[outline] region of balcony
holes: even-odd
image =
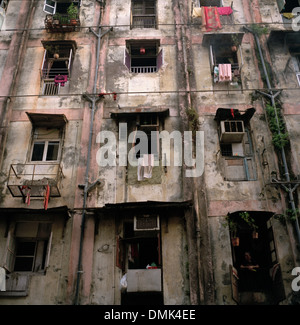
[[[77,31],[79,26],[80,26],[80,22],[79,15],[74,19],[70,19],[69,15],[67,14],[57,14],[53,15],[49,14],[45,16],[45,27],[47,31],[47,32],[51,33],[72,32]]]
[[[162,291],[161,282],[161,269],[130,269],[127,273],[127,292],[158,292]]]
[[[156,16],[154,15],[140,15],[136,16],[133,16],[132,20],[132,24],[131,28],[156,28]]]
[[[51,164],[38,163],[34,164],[12,164],[10,167],[7,185],[8,188],[13,197],[21,197],[25,200],[29,188],[30,191],[30,197],[44,197],[45,191],[45,186],[49,185],[50,189],[50,197],[60,197],[61,195],[59,190],[60,186],[60,182],[63,176],[62,169],[59,164]]]

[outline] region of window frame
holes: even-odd
[[[147,42],[142,40],[136,43],[127,42],[126,46],[124,50],[124,64],[128,69],[130,73],[144,74],[149,73],[156,73],[161,69],[164,64],[164,53],[157,40],[151,41],[152,44],[145,45],[146,43]],[[155,55],[149,55],[149,56],[146,54],[142,55],[132,55],[132,47],[146,47],[150,48],[154,48],[155,46]],[[142,66],[132,65],[132,59],[137,59],[135,58],[143,59],[147,60],[147,58],[156,58],[156,63],[154,67],[154,65],[148,66],[146,65]]]
[[[50,255],[52,242],[53,232],[53,226],[52,222],[49,230],[49,234],[46,235],[42,233],[43,231],[40,225],[47,223],[45,222],[37,222],[37,231],[36,236],[32,237],[16,236],[15,233],[18,222],[12,222],[9,228],[6,242],[6,246],[4,256],[4,261],[3,266],[8,273],[45,273],[49,265]],[[32,267],[32,271],[19,271],[15,270],[15,264],[17,256],[17,245],[23,242],[36,242],[35,250],[33,258]],[[41,269],[37,268],[36,262],[42,257],[44,267]],[[46,247],[44,246],[42,252],[41,250],[38,252],[39,247],[37,246],[42,242],[46,243]],[[23,221],[29,223],[29,221]]]
[[[134,7],[135,0],[131,0],[131,8],[130,12],[131,14],[130,21],[130,27],[131,29],[140,28],[152,28],[157,29],[157,12],[158,14],[157,7],[157,0],[153,0],[154,4],[155,5],[147,8],[153,8],[154,10],[154,14],[146,14],[147,4],[148,0],[141,0],[138,2],[142,2],[142,10],[143,12],[139,14],[135,13],[134,12],[135,8]],[[135,25],[135,18],[143,18],[141,17],[148,18],[154,18],[154,22],[152,25],[146,26],[145,21],[141,22],[143,23],[143,27],[142,25]]]
[[[43,163],[41,162],[48,163],[54,162],[56,163],[60,160],[61,150],[61,139],[54,139],[44,140],[35,139],[37,140],[33,140],[30,156],[30,162],[34,162]],[[57,159],[55,160],[48,160],[46,159],[47,157],[49,145],[49,142],[58,142],[58,150]],[[43,151],[43,155],[42,160],[32,160],[33,153],[34,149],[34,145],[39,142],[41,143],[43,142],[45,143]]]

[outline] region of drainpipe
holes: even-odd
[[[89,135],[88,149],[86,166],[85,179],[85,183],[77,186],[83,190],[83,204],[80,239],[79,254],[75,294],[75,305],[79,305],[79,289],[81,277],[83,273],[82,266],[82,255],[84,232],[86,216],[86,205],[88,194],[95,186],[101,183],[99,179],[91,184],[89,182],[90,161],[92,142],[93,130],[94,118],[96,110],[97,110],[96,103],[100,98],[98,96],[96,97],[97,84],[100,56],[101,38],[109,32],[113,30],[113,28],[111,28],[107,31],[101,34],[101,29],[102,7],[100,10],[98,29],[98,33],[91,29],[89,29],[97,38],[96,62],[94,82],[92,95],[84,94],[83,97],[91,102],[91,113]],[[101,4],[102,6],[104,2],[96,0]]]
[[[278,128],[278,134],[281,134],[279,126],[279,121],[277,113],[276,105],[275,100],[276,96],[281,92],[279,91],[274,94],[273,93],[269,78],[266,67],[260,44],[258,35],[248,28],[244,26],[244,29],[252,33],[255,39],[258,49],[262,64],[264,73],[266,80],[269,94],[261,92],[262,94],[267,96],[271,99],[271,103],[274,109],[275,113],[276,121]],[[281,148],[281,155],[284,167],[285,177],[287,186],[281,184],[288,193],[289,197],[289,201],[291,205],[293,212],[297,217],[297,212],[296,208],[293,194],[298,185],[291,187],[291,181],[287,164],[284,148]],[[298,240],[298,244],[300,245],[300,232],[298,219],[296,216],[295,224],[296,232]]]
[[[204,289],[202,284],[201,259],[200,247],[201,245],[201,234],[199,208],[198,190],[198,186],[196,181],[194,177],[192,181],[193,185],[193,191],[194,195],[193,199],[195,204],[196,226],[195,233],[196,231],[196,237],[197,263],[196,261],[197,266],[198,276],[199,298],[199,302],[201,305],[204,301]],[[192,105],[191,92],[188,68],[188,57],[187,52],[186,35],[186,31],[184,22],[183,17],[183,4],[179,3],[180,12],[181,32],[182,45],[183,57],[184,67],[186,82],[187,98],[189,109],[192,109]]]

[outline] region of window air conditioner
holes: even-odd
[[[243,121],[233,120],[231,121],[222,121],[220,122],[221,130],[221,136],[220,141],[223,143],[237,143],[242,142],[244,134],[245,134]]]
[[[134,231],[149,231],[158,230],[160,229],[159,222],[159,216],[157,215],[143,215],[139,216],[135,216],[134,219]]]

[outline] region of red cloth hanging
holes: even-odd
[[[45,190],[44,199],[44,209],[47,210],[48,206],[49,199],[50,195],[50,187],[47,183]]]
[[[234,119],[235,115],[234,117],[234,111],[231,107],[231,114]]]
[[[201,7],[203,8],[202,17],[202,27],[208,32],[214,30],[221,29],[222,27],[220,20],[220,18],[217,7]]]

